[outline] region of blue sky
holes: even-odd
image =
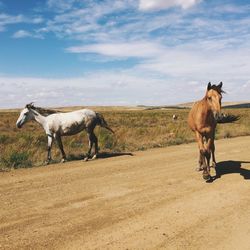
[[[225,0],[88,0],[27,0],[23,1],[13,0],[0,0],[0,108],[21,107],[34,100],[39,106],[100,105],[158,105],[175,104],[195,100],[202,97],[208,82],[218,83],[223,80],[226,93],[223,101],[249,101],[250,89],[250,2],[241,0],[237,1]]]

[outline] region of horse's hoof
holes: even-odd
[[[97,155],[96,154],[90,159],[92,160],[97,159]]]
[[[45,165],[49,165],[50,163],[50,161],[45,161]]]
[[[66,161],[66,159],[62,159],[61,162],[61,163],[65,163]]]
[[[209,173],[203,173],[203,179],[206,181],[210,181],[211,179],[211,177]]]
[[[82,160],[86,162],[90,159],[87,157],[86,157]]]
[[[195,170],[198,172],[202,171],[204,169],[201,167],[197,167]]]

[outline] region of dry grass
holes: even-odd
[[[148,110],[128,108],[124,109],[120,108],[97,108],[93,109],[102,113],[109,124],[116,132],[115,136],[105,129],[97,127],[96,131],[99,141],[99,145],[101,152],[105,151],[120,152],[132,152],[138,150],[145,150],[149,148],[162,147],[194,141],[194,136],[186,124],[188,109]],[[47,143],[47,139],[43,130],[37,123],[33,122],[28,123],[20,130],[15,127],[15,123],[19,115],[18,110],[9,112],[0,112],[0,169],[7,168],[12,168],[27,167],[43,165],[46,158]],[[250,135],[250,109],[227,109],[223,112],[242,116],[240,120],[233,124],[226,124],[218,125],[217,129],[216,138],[225,138],[246,135]],[[63,142],[65,150],[69,160],[79,159],[82,158],[87,150],[88,143],[86,134],[84,131],[74,136],[63,137]],[[55,144],[52,150],[53,162],[60,162],[61,156],[58,148]],[[172,114],[178,114],[178,121],[172,121]]]

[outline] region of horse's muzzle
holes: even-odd
[[[213,117],[214,115],[215,120],[218,120],[220,116],[220,113],[218,112],[213,112]]]
[[[16,123],[16,127],[20,129],[22,128],[22,126],[19,122],[17,125]]]

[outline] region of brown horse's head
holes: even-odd
[[[224,90],[223,92],[222,87],[223,83],[221,82],[217,85],[211,85],[211,84],[209,81],[207,88],[206,96],[205,97],[207,101],[208,104],[213,112],[214,117],[216,120],[219,116],[221,111],[221,105],[222,93],[224,93]]]

